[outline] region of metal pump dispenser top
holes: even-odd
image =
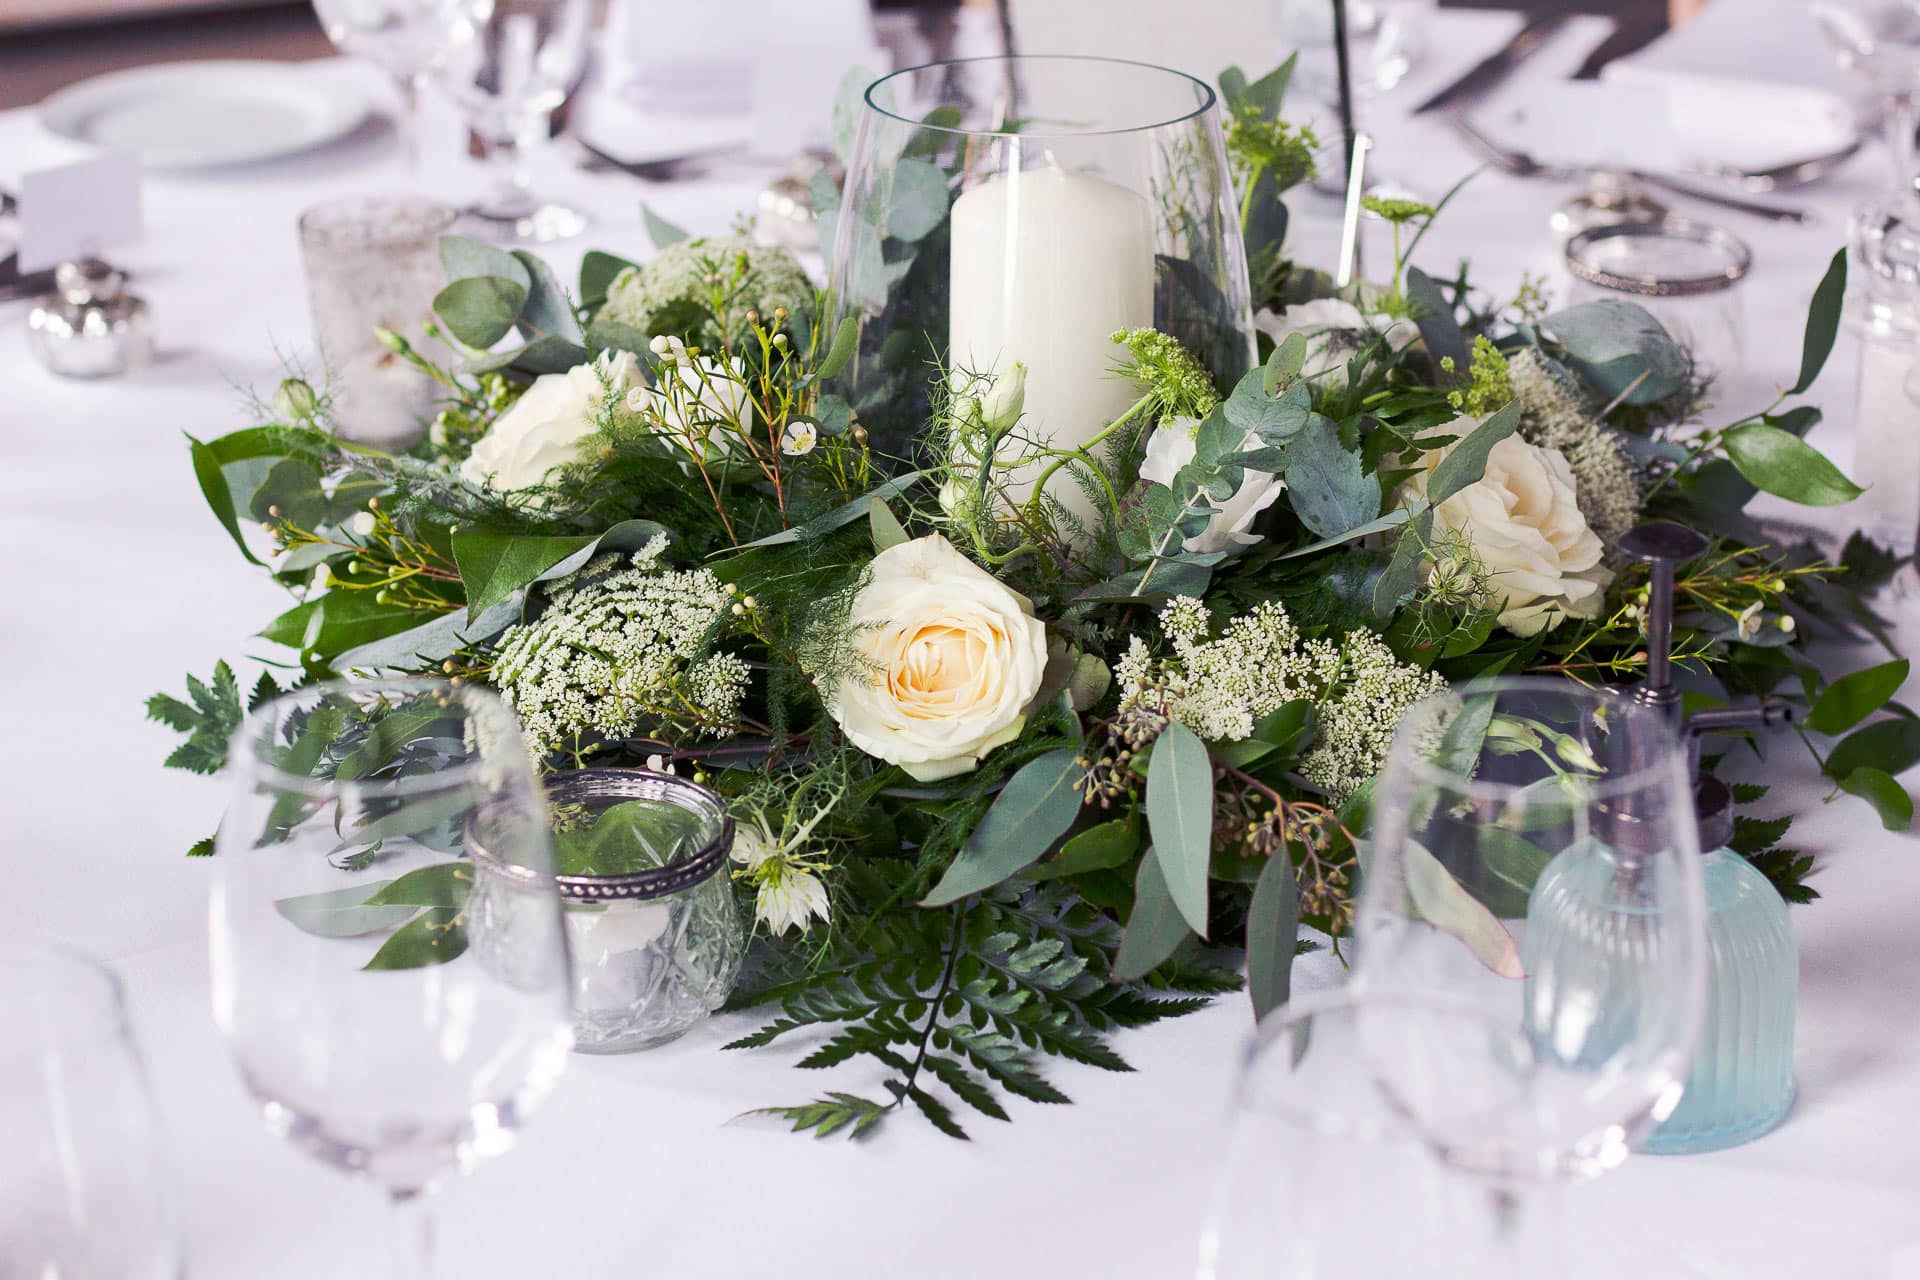
[[[1619,545],[1626,553],[1649,565],[1650,586],[1645,625],[1647,644],[1647,679],[1629,696],[1665,716],[1684,742],[1694,786],[1700,849],[1705,852],[1725,847],[1734,835],[1733,800],[1730,790],[1719,779],[1700,776],[1700,738],[1708,732],[1744,732],[1790,723],[1796,710],[1786,699],[1772,695],[1754,705],[1706,710],[1683,718],[1680,690],[1673,685],[1671,657],[1676,567],[1703,555],[1712,543],[1696,531],[1671,522],[1653,522],[1636,527],[1622,537]]]

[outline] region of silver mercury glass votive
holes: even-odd
[[[125,276],[103,261],[91,258],[59,265],[55,273],[56,292],[35,304],[28,318],[30,348],[45,367],[58,374],[78,378],[112,377],[136,371],[150,363],[153,352],[152,321],[146,302],[124,291]]]
[[[575,1048],[584,1053],[616,1053],[651,1047],[676,1038],[722,1005],[735,985],[744,952],[745,933],[726,871],[736,828],[718,794],[681,778],[646,770],[609,768],[566,772],[546,779],[556,854],[556,870],[573,970],[572,995]],[[472,930],[477,948],[481,938],[511,936],[501,918],[516,908],[511,872],[490,859],[481,843],[469,842],[477,871]]]

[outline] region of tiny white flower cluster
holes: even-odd
[[[738,657],[722,653],[693,661],[712,630],[726,614],[731,599],[722,583],[708,570],[674,571],[659,564],[667,542],[664,534],[630,557],[615,553],[594,558],[584,569],[555,581],[547,608],[534,622],[509,629],[500,644],[493,681],[520,716],[530,742],[541,756],[590,734],[611,738],[630,736],[651,723],[720,734],[731,731],[748,683],[748,668]]]
[[[1258,720],[1294,700],[1312,702],[1319,723],[1316,744],[1300,763],[1300,773],[1340,804],[1378,771],[1400,718],[1415,702],[1446,687],[1442,677],[1399,661],[1384,642],[1370,632],[1356,631],[1340,641],[1302,638],[1281,603],[1267,602],[1227,622],[1218,637],[1209,639],[1209,614],[1199,598],[1178,596],[1160,612],[1161,627],[1175,651],[1172,658],[1155,659],[1140,636],[1133,637],[1115,672],[1127,703],[1146,700],[1156,689],[1166,691],[1171,716],[1207,741],[1237,741],[1251,736]]]
[[[1638,522],[1642,498],[1641,473],[1615,434],[1596,418],[1577,387],[1535,348],[1526,347],[1509,357],[1508,366],[1514,394],[1523,409],[1522,434],[1532,444],[1557,450],[1565,457],[1575,479],[1577,503],[1589,525],[1611,551],[1618,539]]]

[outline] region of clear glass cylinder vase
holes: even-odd
[[[1149,325],[1176,336],[1200,359],[1223,395],[1252,363],[1255,351],[1245,253],[1215,91],[1193,76],[1147,64],[1088,57],[1021,56],[906,70],[876,81],[865,94],[842,203],[822,212],[835,326],[850,316],[859,326],[858,346],[830,389],[845,397],[881,448],[909,457],[933,407],[956,383],[976,391],[1024,366],[1024,431],[1057,447],[1082,444],[1122,413],[1140,393],[1115,372],[1115,332]]]

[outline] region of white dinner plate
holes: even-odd
[[[237,164],[290,154],[345,135],[365,118],[369,104],[357,86],[336,75],[323,74],[300,64],[266,61],[193,61],[122,70],[76,83],[48,97],[38,110],[42,124],[55,135],[108,149],[135,153],[151,169],[182,169]]]

